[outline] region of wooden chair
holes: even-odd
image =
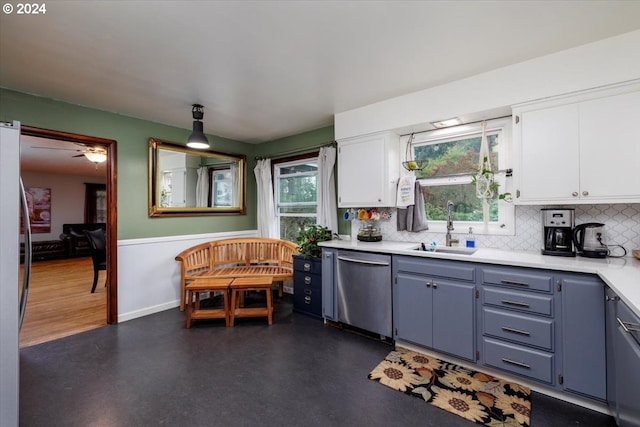
[[[93,263],[94,275],[93,283],[91,293],[95,292],[99,274],[99,271],[107,271],[106,258],[106,242],[105,231],[101,228],[94,230],[83,230],[89,242],[91,250],[91,255]],[[106,278],[105,280],[105,287],[106,285]]]

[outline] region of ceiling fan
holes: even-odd
[[[83,146],[83,149],[78,149],[59,147],[39,147],[35,146],[32,148],[43,149],[62,150],[79,152],[80,154],[75,155],[71,157],[86,157],[90,161],[96,164],[106,161],[107,157],[107,152],[105,148],[100,146],[85,146],[82,144],[77,144]]]

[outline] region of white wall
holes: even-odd
[[[625,34],[498,69],[447,84],[387,100],[335,115],[335,139],[340,139],[382,131],[403,129],[403,133],[408,133],[411,127],[434,121],[508,107],[514,104],[640,78],[640,30]]]
[[[60,174],[40,173],[24,171],[22,173],[23,182],[26,187],[42,187],[51,189],[51,233],[32,234],[33,241],[58,240],[61,233],[63,224],[68,223],[84,223],[85,183],[99,183],[104,184],[106,181],[106,177],[101,175],[95,176],[64,175]]]
[[[137,239],[118,240],[118,321],[121,322],[179,306],[180,296],[180,268],[175,256],[185,249],[207,241],[233,237],[254,237],[258,235],[256,230],[233,232]]]

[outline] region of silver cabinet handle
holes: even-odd
[[[588,196],[589,194],[589,192],[587,191],[583,191],[582,194],[584,196]]]
[[[574,197],[578,197],[579,193],[577,192],[572,192],[572,196]]]
[[[509,327],[502,327],[501,329],[504,331],[513,333],[526,336],[530,336],[530,332],[513,328]]]
[[[434,289],[437,288],[437,283],[433,282],[432,286],[433,286]]]
[[[304,281],[305,284],[307,285],[311,284],[312,280],[313,279],[309,276],[305,276]]]
[[[305,296],[304,301],[305,299],[305,304],[311,304],[311,297],[307,296]]]
[[[311,264],[309,263],[304,263],[303,266],[304,271],[308,271],[307,272],[311,270]]]
[[[511,305],[521,307],[528,308],[531,306],[527,303],[517,301],[507,300],[501,300],[502,304]]]
[[[618,322],[625,332],[629,333],[632,332],[640,332],[640,325],[637,325],[630,322],[625,322],[620,319],[621,318],[616,318]]]
[[[503,284],[508,284],[513,285],[524,286],[528,287],[529,285],[528,283],[524,282],[516,281],[508,279],[504,279],[500,281]]]
[[[520,362],[505,358],[502,358],[502,362],[529,369],[531,368],[530,365]]]

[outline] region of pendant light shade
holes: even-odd
[[[206,149],[210,148],[210,146],[207,138],[203,132],[203,122],[201,121],[203,118],[203,106],[198,104],[193,104],[192,108],[193,124],[193,130],[187,141],[187,146],[191,148],[198,149]]]

